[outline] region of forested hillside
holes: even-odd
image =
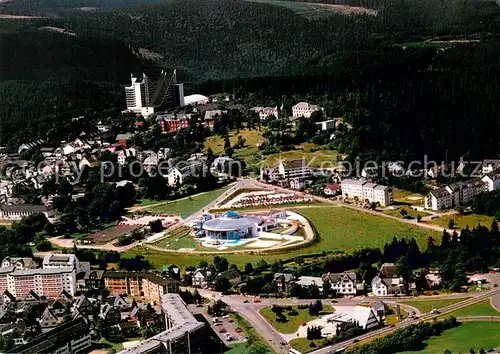
[[[376,16],[346,16],[337,14],[313,21],[283,7],[240,0],[168,0],[160,4],[133,6],[124,9],[91,11],[63,10],[71,6],[63,1],[41,0],[34,2],[20,0],[14,3],[1,5],[1,11],[15,12],[30,4],[43,13],[42,3],[56,8],[57,16],[26,22],[0,23],[0,52],[9,54],[0,57],[0,80],[32,80],[23,82],[11,81],[0,86],[0,115],[3,132],[0,143],[22,136],[42,135],[46,126],[40,124],[83,109],[120,108],[124,105],[123,92],[119,85],[127,83],[131,71],[147,71],[153,78],[160,68],[177,68],[189,92],[198,91],[203,93],[234,92],[245,101],[251,92],[264,101],[285,101],[290,105],[295,100],[314,100],[329,108],[329,113],[344,115],[356,127],[346,138],[339,139],[337,149],[352,156],[361,154],[367,157],[413,158],[427,153],[432,158],[455,158],[469,151],[471,157],[497,156],[500,152],[495,133],[500,127],[496,115],[500,108],[499,85],[500,31],[499,8],[495,3],[476,0],[386,0]],[[157,53],[161,60],[154,63],[136,57],[141,48]],[[51,26],[67,30],[66,35],[39,28]],[[356,105],[346,105],[345,97],[357,96]],[[83,91],[65,90],[77,86],[80,81]],[[374,2],[366,5],[379,7],[380,3]],[[449,40],[467,43],[441,43]],[[37,82],[49,78],[49,82]]]

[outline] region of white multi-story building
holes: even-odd
[[[355,273],[351,272],[345,272],[341,273],[327,273],[322,276],[323,281],[329,281],[331,285],[331,289],[338,294],[345,295],[355,295],[357,290],[357,278]]]
[[[486,188],[489,192],[497,190],[500,188],[500,169],[496,170],[494,170],[486,174],[486,175],[482,177],[481,181],[482,181],[486,184]]]
[[[42,213],[48,218],[55,217],[52,209],[43,205],[19,204],[12,205],[0,204],[0,219],[20,220],[25,217],[38,213]]]
[[[301,179],[306,179],[312,177],[312,170],[304,159],[297,159],[299,160],[285,161],[280,161],[278,165],[278,171],[281,176],[285,179],[292,179],[296,178]]]
[[[142,113],[142,109],[149,105],[154,91],[155,86],[148,77],[144,74],[140,77],[135,77],[131,73],[131,85],[126,87],[125,88],[127,110],[131,111],[135,113]]]
[[[490,173],[481,180],[472,180],[454,183],[442,188],[436,189],[429,192],[425,199],[425,205],[426,209],[436,210],[447,209],[470,202],[479,194],[489,190],[490,186],[494,189],[494,183],[491,177],[494,173]],[[500,186],[500,174],[498,177],[498,182],[497,186]]]
[[[265,121],[268,117],[272,116],[276,118],[278,118],[278,108],[277,106],[275,107],[255,107],[251,108],[251,110],[259,114],[259,117],[261,121]]]
[[[392,191],[388,186],[378,185],[373,189],[373,202],[379,203],[384,206],[391,205],[393,202],[393,198]]]
[[[441,188],[430,191],[425,198],[425,209],[438,210],[451,208],[453,205],[453,197],[446,188]]]
[[[389,187],[377,184],[370,182],[363,178],[357,179],[352,178],[341,181],[342,194],[349,198],[353,198],[357,197],[358,199],[367,200],[370,202],[377,202],[381,204],[379,205],[386,206],[391,205],[393,201],[392,191]]]
[[[325,110],[321,107],[317,105],[313,105],[306,102],[300,102],[293,106],[292,109],[292,114],[294,118],[304,117],[305,118],[310,118],[312,113],[317,111],[321,111]]]
[[[371,282],[372,288],[372,293],[376,296],[387,296],[403,294],[405,290],[404,285],[403,278],[398,277],[390,278],[382,278],[379,276],[375,276]]]

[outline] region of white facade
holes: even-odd
[[[306,118],[310,118],[312,113],[316,111],[321,111],[324,109],[323,108],[317,105],[313,105],[306,102],[299,102],[299,103],[292,107],[292,113],[293,117],[297,118],[302,117]]]
[[[436,189],[429,192],[425,199],[425,209],[435,210],[448,209],[456,206],[465,204],[471,201],[479,194],[496,187],[494,181],[495,177],[491,178],[495,174],[491,173],[485,176],[484,176],[482,180],[471,180],[463,182],[457,182],[449,185],[443,188]],[[496,186],[500,188],[500,176],[499,174]]]
[[[353,198],[357,197],[358,199],[367,200],[370,202],[377,202],[381,204],[379,205],[386,206],[391,205],[393,201],[392,191],[389,187],[368,182],[363,178],[359,179],[346,179],[341,182],[342,194],[350,198]]]
[[[251,110],[259,114],[259,117],[261,121],[262,121],[266,120],[269,116],[273,116],[278,119],[278,108],[277,106],[275,107],[255,107],[251,108]]]
[[[131,74],[131,85],[126,87],[125,88],[127,110],[137,113],[142,113],[142,108],[148,106],[153,93],[154,86],[149,79],[144,73],[141,77],[135,77]]]
[[[338,294],[343,295],[355,295],[357,291],[356,284],[357,286],[356,274],[351,272],[346,272],[342,273],[328,273],[323,275],[322,279],[325,281],[329,281],[331,285],[331,289]]]
[[[388,292],[387,290],[387,286],[385,284],[379,276],[376,276],[372,281],[371,283],[372,287],[372,293],[377,296],[387,296]]]
[[[336,120],[334,119],[330,119],[332,120],[329,120],[318,122],[316,124],[320,130],[325,131],[332,129],[334,129],[336,126]]]
[[[496,160],[488,159],[482,161],[482,171],[483,175],[485,175],[492,172],[500,167],[500,160]]]
[[[42,205],[32,205],[26,204],[10,205],[0,204],[0,219],[16,220],[20,220],[23,218],[36,213],[42,213],[48,218],[53,218],[54,216],[53,210]]]
[[[294,160],[289,162],[280,161],[278,167],[278,171],[281,176],[286,179],[294,179],[292,178],[304,179],[308,178],[312,176],[312,169],[307,165],[306,161],[302,160]]]
[[[425,198],[425,209],[438,210],[451,208],[453,205],[453,199],[451,194],[444,188],[439,188],[441,189],[431,191]]]
[[[496,170],[487,174],[481,179],[487,186],[487,191],[491,192],[492,191],[498,190],[500,187],[500,170]]]

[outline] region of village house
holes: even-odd
[[[332,291],[339,295],[356,295],[357,291],[357,284],[356,280],[357,278],[355,273],[351,272],[344,272],[342,273],[327,273],[322,276],[323,285],[325,281],[330,281]]]
[[[296,280],[296,278],[293,274],[289,273],[275,273],[274,276],[274,281],[276,285],[277,291],[279,293],[283,293],[287,292],[289,288],[291,283]]]
[[[405,293],[404,283],[402,278],[382,278],[379,276],[375,276],[371,282],[372,288],[372,293],[376,296],[389,296],[400,295]]]
[[[241,275],[238,270],[234,269],[229,269],[225,271],[218,274],[217,277],[218,278],[224,278],[228,280],[231,284],[237,284],[241,282]]]
[[[342,193],[341,189],[341,185],[337,183],[332,183],[334,184],[327,184],[329,185],[325,186],[324,191],[323,191],[326,196],[333,196],[338,195]]]
[[[208,279],[212,278],[211,277],[211,272],[205,269],[197,269],[194,273],[191,278],[192,280],[192,285],[193,287],[206,288],[208,284]]]

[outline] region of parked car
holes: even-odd
[[[249,303],[249,301],[248,300],[244,300],[243,303]]]
[[[223,328],[219,330],[219,333],[225,333],[228,331],[224,328]]]
[[[237,333],[241,333],[242,331],[242,329],[240,328],[236,328],[235,332]]]

